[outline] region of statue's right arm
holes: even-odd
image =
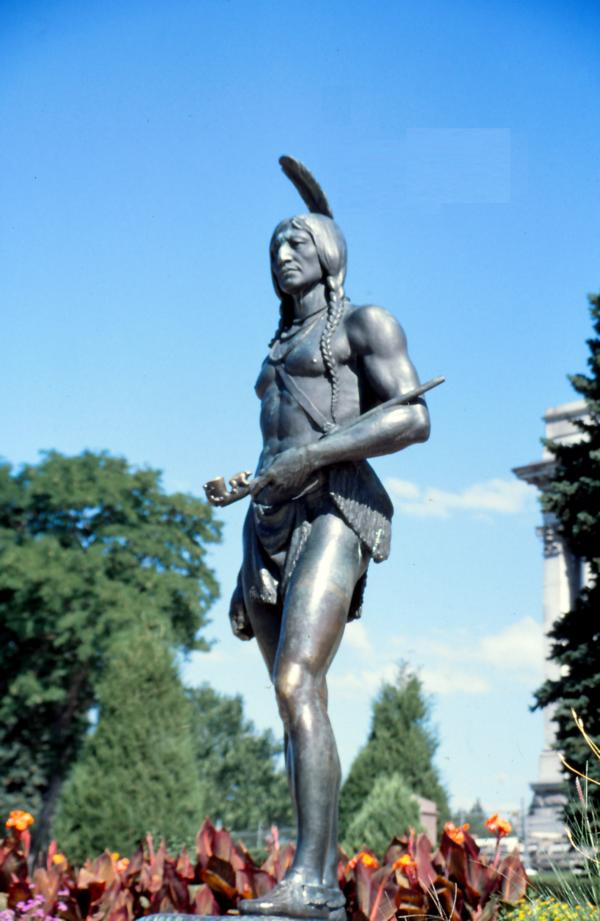
[[[356,309],[348,319],[348,337],[352,351],[356,358],[363,384],[375,398],[375,405],[405,394],[419,384],[418,376],[408,354],[404,332],[395,317],[381,307],[368,306]],[[316,467],[347,460],[354,461],[396,452],[412,444],[428,440],[430,426],[428,411],[424,400],[420,398],[412,404],[390,407],[377,416],[369,416],[363,421],[359,418],[347,433],[342,429],[306,447],[310,465]]]

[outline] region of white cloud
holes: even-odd
[[[396,478],[387,479],[387,485],[394,493],[397,498],[405,500],[419,500],[421,493],[420,487],[416,484],[410,481],[401,480]]]
[[[328,684],[330,688],[335,688],[335,693],[346,698],[372,696],[377,692],[383,683],[395,683],[398,671],[398,666],[396,662],[387,662],[376,668],[347,671],[341,674],[331,674],[328,678]]]
[[[356,621],[348,625],[344,634],[344,645],[351,648],[360,653],[363,657],[372,660],[375,656],[375,651],[372,644],[364,624],[360,621]]]
[[[474,484],[460,491],[455,492],[429,487],[423,488],[412,482],[394,478],[390,478],[385,482],[395,500],[396,507],[403,513],[417,517],[427,517],[448,518],[452,513],[463,512],[512,515],[520,513],[532,498],[533,492],[524,482],[517,480],[505,480],[498,478]]]
[[[399,650],[413,662],[427,692],[440,696],[455,695],[486,695],[509,680],[532,687],[542,678],[543,658],[543,631],[542,624],[527,616],[495,632],[478,636],[464,629],[456,631],[451,640],[431,634],[414,634],[409,637],[398,635],[390,637],[386,656],[376,665],[382,650],[375,650],[362,623],[351,624],[343,641],[361,654],[361,664],[372,663],[370,667],[350,669],[337,673],[333,670],[327,681],[337,696],[348,700],[374,696],[384,682],[394,683],[398,674]]]
[[[410,639],[403,635],[393,636],[390,641],[393,646],[403,649],[410,648],[411,656],[426,661],[436,661],[451,662],[462,667],[478,664],[491,667],[498,671],[514,673],[525,673],[529,681],[541,672],[543,666],[544,646],[543,625],[531,617],[526,616],[496,632],[477,637],[471,632],[463,630],[455,635],[451,643],[431,635],[413,636]]]
[[[463,693],[473,695],[486,694],[491,688],[489,682],[471,670],[462,668],[450,669],[442,669],[426,667],[418,672],[425,688],[428,692],[440,695],[445,695],[455,693]]]
[[[428,666],[418,669],[418,673],[427,692],[439,695],[460,694],[477,695],[488,693],[491,689],[489,682],[472,670],[460,666],[455,668]],[[398,662],[386,662],[377,668],[348,671],[340,675],[332,674],[328,680],[329,686],[334,689],[337,697],[342,696],[347,699],[355,697],[373,696],[380,688],[383,683],[395,683],[398,673]]]
[[[480,641],[478,651],[481,659],[494,667],[506,670],[517,670],[540,671],[543,663],[543,625],[530,617],[526,617],[495,634],[483,637]]]

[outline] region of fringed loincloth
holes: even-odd
[[[289,582],[310,534],[312,523],[320,514],[332,513],[341,518],[357,536],[368,556],[377,563],[388,558],[390,550],[392,504],[383,486],[368,463],[363,461],[358,463],[343,463],[323,469],[319,486],[305,495],[279,506],[265,506],[252,502],[245,521],[243,534],[244,558],[240,576],[244,598],[270,605],[282,604]],[[359,618],[366,579],[366,571],[356,584],[350,606],[348,620]]]

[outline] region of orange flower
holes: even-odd
[[[67,864],[67,859],[63,853],[57,852],[52,857],[52,864],[59,866],[63,866]]]
[[[396,871],[400,871],[407,879],[410,886],[414,888],[418,886],[418,875],[417,862],[411,857],[410,853],[405,853],[392,864],[392,869]]]
[[[371,854],[364,850],[357,853],[348,863],[346,868],[346,872],[349,872],[355,868],[359,862],[368,868],[378,869],[380,865],[377,859]]]
[[[507,836],[511,833],[512,827],[509,821],[500,817],[498,814],[494,814],[488,818],[484,824],[490,831],[494,833],[500,838]]]
[[[411,870],[415,870],[417,866],[416,861],[411,857],[409,853],[405,853],[393,863],[393,870],[399,870],[407,875]]]
[[[465,823],[461,826],[456,826],[451,822],[446,822],[444,826],[444,832],[456,845],[463,845],[465,841],[465,832],[469,831],[470,826],[469,823]]]
[[[12,810],[5,824],[7,828],[13,828],[21,832],[26,830],[35,820],[33,816],[28,812],[21,810]]]

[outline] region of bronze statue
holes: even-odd
[[[233,630],[242,640],[255,636],[274,685],[285,734],[286,765],[297,818],[297,846],[294,862],[283,881],[264,897],[241,901],[241,913],[339,921],[345,917],[344,900],[337,882],[337,816],[341,767],[327,711],[326,675],[343,636],[346,623],[359,615],[368,564],[388,558],[392,503],[366,459],[395,452],[429,437],[429,414],[421,394],[442,379],[421,386],[407,351],[405,335],[397,320],[380,306],[353,306],[345,296],[346,243],[320,187],[304,166],[288,157],[279,160],[311,211],[278,224],[269,245],[273,283],[280,302],[279,322],[257,380],[263,448],[253,480],[247,471],[232,477],[230,493],[221,478],[206,485],[208,497],[218,506],[252,494],[243,534],[243,561],[230,609]]]

